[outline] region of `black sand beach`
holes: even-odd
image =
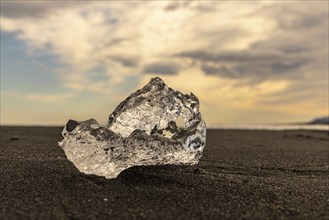
[[[132,168],[121,173],[117,179],[109,180],[97,176],[81,174],[67,159],[56,143],[61,140],[61,127],[1,127],[0,170],[0,219],[292,219],[329,219],[329,133],[317,131],[259,131],[237,130],[207,130],[207,145],[200,163],[195,166],[153,166]]]

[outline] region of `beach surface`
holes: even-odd
[[[299,131],[227,130],[208,130],[206,148],[199,164],[194,166],[158,166],[134,167],[123,172],[116,179],[108,180],[102,177],[80,173],[66,157],[63,151],[56,143],[62,139],[60,127],[1,127],[0,168],[0,219],[329,219],[329,131]]]

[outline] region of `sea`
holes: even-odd
[[[329,133],[329,125],[327,124],[322,125],[302,124],[288,124],[290,125],[278,124],[273,125],[267,124],[259,124],[257,125],[221,125],[210,127],[206,127],[209,129],[221,129],[240,130],[311,130],[328,131]]]

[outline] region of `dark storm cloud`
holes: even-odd
[[[274,10],[273,8],[269,9],[273,13],[285,13],[288,15],[286,16],[281,16],[277,18],[278,20],[278,25],[280,29],[307,29],[316,27],[322,25],[328,21],[328,10],[318,10],[319,8],[318,7],[315,9],[311,7],[315,5],[313,5],[309,4],[310,8],[307,10],[297,10],[301,8],[302,7],[284,7],[279,5],[278,4]],[[326,6],[323,7],[328,7],[328,5]]]
[[[205,74],[212,75],[216,75],[225,78],[229,78],[240,79],[244,78],[256,82],[262,81],[269,78],[299,78],[303,76],[294,74],[294,71],[296,71],[305,63],[297,62],[289,64],[281,63],[268,63],[252,64],[254,63],[246,64],[238,64],[230,66],[223,66],[221,65],[217,66],[213,66],[205,64],[201,67]]]
[[[179,1],[181,2],[175,1],[177,2],[173,1],[171,3],[164,8],[164,10],[169,12],[171,11],[175,11],[179,9],[187,8],[198,12],[205,12],[218,11],[216,7],[215,6],[221,3],[219,2],[214,1],[210,3],[212,4],[204,4],[203,2],[199,1],[193,1],[195,2],[189,1]]]
[[[300,55],[290,56],[277,52],[266,52],[248,50],[244,51],[228,51],[220,53],[210,53],[203,51],[186,52],[179,54],[179,56],[186,57],[198,62],[201,66],[201,68],[205,74],[216,75],[226,78],[248,78],[252,80],[262,80],[269,77],[287,76],[287,74],[294,72],[311,61],[309,58]]]
[[[180,8],[188,7],[189,6],[191,2],[187,1],[183,1],[185,2],[173,2],[168,5],[164,8],[167,11],[174,11]]]
[[[270,78],[293,79],[299,79],[304,78],[307,73],[307,68],[316,72],[317,74],[328,71],[327,65],[322,65],[318,63],[324,57],[328,57],[328,53],[326,49],[328,46],[328,10],[319,10],[319,4],[306,4],[302,8],[300,5],[290,4],[278,4],[264,7],[260,10],[252,13],[262,15],[276,22],[276,26],[267,37],[251,44],[247,49],[238,51],[220,51],[212,46],[194,51],[183,51],[177,56],[192,60],[194,64],[199,65],[205,74],[228,78],[243,78],[255,82],[259,82]],[[223,42],[222,38],[219,42],[211,42],[215,45]],[[236,35],[233,34],[226,39],[229,39]],[[249,14],[246,18],[253,15]]]
[[[86,0],[83,0],[78,2],[70,1],[1,1],[1,6],[0,8],[1,16],[11,18],[16,18],[41,17],[48,14],[51,11],[62,8],[78,6],[87,2]]]
[[[131,39],[123,38],[115,38],[113,39],[112,39],[105,43],[105,45],[106,47],[115,46],[122,44],[122,43],[130,40]]]
[[[212,53],[205,51],[204,51],[198,50],[200,51],[196,51],[184,52],[177,55],[179,56],[186,57],[201,61],[222,62],[245,62],[262,61],[275,60],[280,59],[281,55],[277,53],[273,53],[269,52],[268,53],[264,52],[242,51],[228,51],[217,53]]]
[[[228,67],[224,65],[217,66],[211,65],[202,64],[201,68],[203,71],[205,73],[209,75],[216,75],[220,74],[222,77],[227,78],[237,78],[239,77],[239,73],[238,72],[233,69],[235,68]]]
[[[323,24],[328,18],[328,14],[322,13],[318,14],[313,14],[304,16],[300,16],[296,18],[291,22],[287,22],[286,20],[281,20],[280,25],[283,28],[303,28],[301,29],[308,28],[312,28]]]
[[[172,3],[167,6],[165,8],[166,11],[173,11],[179,8],[180,6],[180,5],[176,3]]]
[[[144,70],[142,71],[145,73],[151,73],[162,74],[166,74],[173,75],[178,73],[179,69],[179,67],[177,65],[168,63],[155,63],[145,66]]]
[[[26,17],[31,17],[29,16],[37,17],[42,16],[45,12],[49,10],[50,8],[48,5],[41,2],[36,4],[32,2],[14,2],[6,1],[2,2],[1,0],[1,4],[0,11],[2,16],[5,17],[15,18]]]
[[[261,13],[265,13],[269,17],[274,17],[277,23],[277,27],[273,31],[269,38],[265,40],[257,42],[251,45],[251,49],[264,50],[270,48],[280,51],[287,54],[294,53],[306,54],[319,49],[328,48],[328,23],[329,19],[328,14],[328,10],[319,10],[319,7],[311,8],[318,4],[306,4],[305,7],[285,7],[278,5],[276,7],[268,8],[264,8]],[[281,13],[286,15],[284,16],[277,16]],[[310,9],[305,9],[308,5]],[[328,6],[323,5],[326,9]]]
[[[271,33],[268,39],[257,42],[251,46],[255,49],[260,48],[258,49],[274,48],[285,53],[308,53],[317,49],[328,48],[328,25],[329,20],[328,9],[328,2],[322,1],[324,2],[305,2],[303,5],[298,2],[286,4],[278,4],[270,6],[267,6],[258,11],[257,14],[264,15],[267,17],[276,21],[277,26]]]
[[[115,55],[111,56],[109,56],[110,59],[120,63],[124,66],[127,67],[136,67],[138,63],[138,58],[132,57],[126,57],[117,55],[113,56]]]

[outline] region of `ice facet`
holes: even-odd
[[[133,93],[120,104],[109,117],[107,126],[100,125],[96,120],[92,119],[80,122],[69,120],[62,132],[64,139],[59,144],[64,151],[67,157],[81,172],[103,176],[109,179],[117,177],[118,174],[129,167],[141,165],[184,164],[190,165],[198,163],[204,147],[206,143],[206,126],[199,110],[199,99],[193,94],[185,95],[168,87],[160,78],[157,77],[152,79],[148,84],[141,89]],[[177,126],[176,119],[182,116],[185,126],[181,128]]]

